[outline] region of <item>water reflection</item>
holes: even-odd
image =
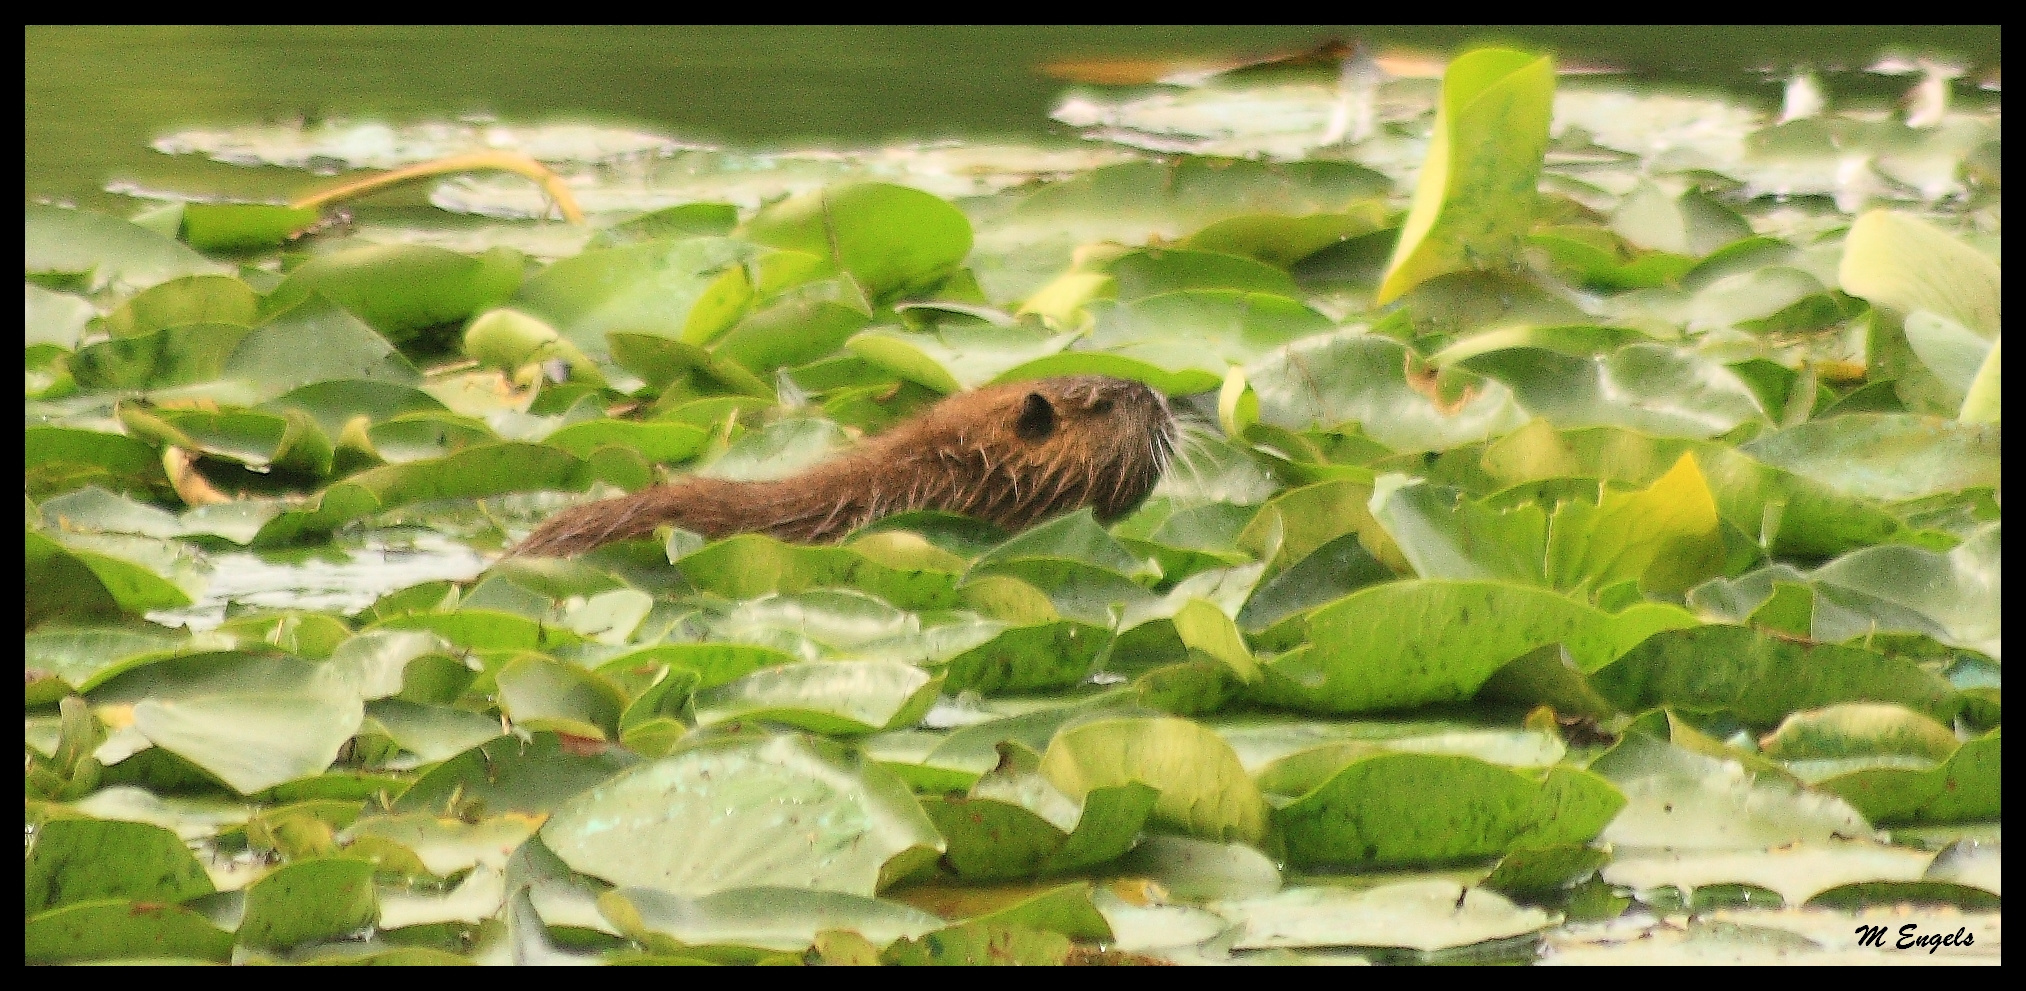
[[[147,614],[154,621],[203,631],[222,624],[228,606],[274,609],[299,609],[355,613],[389,592],[436,580],[464,581],[475,577],[486,568],[488,560],[472,549],[440,533],[375,535],[356,548],[333,549],[297,559],[246,552],[221,553],[210,557],[209,583],[204,596],[187,608]]]

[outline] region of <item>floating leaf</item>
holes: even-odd
[[[763,886],[724,890],[692,899],[648,887],[621,887],[606,898],[622,899],[642,928],[691,946],[746,946],[781,951],[799,951],[821,940],[821,933],[849,931],[878,946],[941,928],[944,920],[904,905],[844,892],[781,886]]]
[[[761,669],[738,680],[696,693],[694,701],[697,725],[703,727],[740,719],[776,722],[834,736],[864,734],[914,725],[933,703],[940,684],[930,674],[911,665],[888,661],[821,661]]]
[[[265,949],[284,949],[302,944],[332,940],[369,927],[378,921],[379,909],[372,880],[372,865],[364,860],[343,858],[301,860],[279,867],[246,889],[245,911],[236,934],[241,945]]]
[[[972,228],[962,213],[937,197],[910,188],[879,183],[864,183],[812,191],[768,207],[747,223],[743,233],[754,241],[779,248],[810,253],[830,260],[864,284],[875,298],[884,299],[933,286],[959,264],[972,248]]]
[[[1942,823],[1995,820],[2001,815],[2001,737],[1996,729],[1986,736],[1963,744],[1940,765],[1930,768],[1896,767],[1863,768],[1817,781],[1818,788],[1840,795],[1871,820],[1882,825]]]
[[[1998,264],[1927,221],[1903,212],[1872,210],[1857,218],[1846,237],[1837,276],[1844,291],[1906,315],[1921,309],[1936,313],[1986,337],[2000,331],[2001,274]]]
[[[183,244],[129,222],[82,210],[64,209],[32,203],[25,206],[25,271],[31,275],[72,277],[91,290],[110,287],[127,293],[186,275],[224,273],[227,267],[209,260]]]
[[[1823,842],[1833,838],[1869,835],[1869,826],[1856,810],[1836,796],[1806,790],[1773,774],[1753,774],[1738,761],[1702,754],[1633,730],[1625,735],[1616,747],[1592,763],[1590,770],[1613,783],[1625,797],[1625,808],[1602,833],[1603,841],[1629,847],[1671,847],[1677,850],[1759,850],[1796,842]],[[1605,880],[1617,880],[1613,867],[1606,867]]]
[[[253,252],[278,246],[319,220],[320,214],[316,209],[263,204],[186,202],[182,206],[181,236],[193,247],[205,252],[222,253]]]
[[[24,961],[30,965],[128,959],[191,959],[223,963],[231,956],[234,934],[221,929],[201,913],[185,907],[152,902],[142,903],[118,899],[75,903],[28,919],[24,931]]]
[[[405,343],[419,330],[464,320],[510,297],[522,280],[523,258],[518,252],[498,247],[474,257],[424,245],[373,245],[319,256],[292,270],[264,302],[265,312],[278,313],[315,294],[329,299],[393,341]]]
[[[522,284],[514,296],[516,308],[547,322],[584,353],[598,359],[615,353],[606,338],[611,331],[670,338],[694,345],[708,343],[731,325],[749,304],[754,293],[743,263],[755,255],[752,247],[723,238],[683,238],[657,240],[587,252],[557,262]]]
[[[903,784],[875,768],[847,763],[831,746],[786,735],[771,739],[735,739],[689,749],[637,768],[595,788],[557,810],[542,831],[543,842],[574,869],[622,885],[642,885],[690,898],[737,888],[776,885],[867,895],[941,850],[942,842]]]
[[[164,282],[135,295],[103,318],[105,327],[116,338],[149,334],[160,330],[197,324],[222,324],[250,327],[258,322],[259,298],[253,289],[237,278],[221,275],[192,275]]]
[[[1138,783],[1092,789],[1079,803],[1070,799],[1039,775],[1029,772],[982,777],[969,797],[947,796],[923,799],[924,808],[948,843],[944,861],[960,876],[973,881],[1022,878],[1079,870],[1116,860],[1133,845],[1159,797],[1154,787]]]
[[[536,732],[526,742],[516,738],[497,739],[480,744],[440,764],[420,777],[394,804],[395,813],[428,812],[438,815],[474,814],[497,815],[512,813],[547,814],[584,790],[609,779],[635,763],[636,758],[624,750],[594,742],[589,746],[566,742],[554,733]]]
[[[1463,361],[1461,366],[1510,386],[1518,404],[1530,413],[1566,428],[1607,425],[1625,427],[1655,436],[1706,438],[1723,434],[1743,423],[1764,418],[1757,396],[1731,369],[1699,356],[1657,343],[1632,343],[1606,356],[1587,359],[1530,348],[1490,352]]]
[[[1553,59],[1505,49],[1477,49],[1453,59],[1446,71],[1432,136],[1410,211],[1376,302],[1387,304],[1430,277],[1469,268],[1480,268],[1514,257],[1534,213],[1535,188],[1547,142],[1554,83]]]
[[[1291,430],[1359,424],[1364,434],[1398,451],[1441,450],[1505,433],[1520,425],[1526,417],[1513,402],[1512,393],[1502,384],[1492,381],[1468,388],[1452,403],[1428,395],[1419,382],[1409,382],[1409,351],[1397,342],[1353,329],[1325,336],[1312,337],[1266,355],[1245,367],[1246,378],[1258,396],[1261,422]]]
[[[1284,268],[1329,247],[1384,229],[1390,218],[1383,200],[1368,200],[1353,204],[1354,208],[1340,213],[1326,213],[1295,216],[1276,214],[1255,214],[1234,216],[1209,224],[1182,241],[1183,247],[1247,257]]]
[[[50,820],[33,833],[24,868],[28,900],[25,911],[30,916],[51,908],[99,899],[121,898],[144,902],[178,903],[215,890],[200,864],[174,832],[151,824],[80,818]]]
[[[1362,891],[1339,887],[1296,888],[1263,898],[1215,903],[1212,909],[1240,928],[1235,948],[1370,946],[1391,946],[1431,951],[1522,935],[1547,927],[1554,919],[1541,909],[1518,906],[1490,890],[1438,878],[1390,883]]]
[[[1821,483],[1840,495],[1902,501],[1998,483],[2000,471],[1999,431],[1997,426],[1954,422],[1910,414],[1853,413],[1824,420],[1817,420],[1760,436],[1738,449],[1766,463]]]
[[[331,765],[341,746],[357,732],[363,717],[355,672],[290,659],[234,653],[190,657],[158,664],[105,684],[93,697],[132,700],[134,726],[147,740],[184,758],[245,794],[321,772]]]
[[[1187,834],[1210,839],[1255,842],[1266,833],[1266,807],[1263,799],[1223,740],[1201,726],[1182,718],[1098,720],[1065,730],[1050,743],[1039,772],[1071,798],[1083,798],[1096,789],[1138,781],[1162,792],[1154,807],[1152,822]]]
[[[695,586],[736,600],[772,592],[791,594],[814,588],[843,586],[860,589],[907,608],[934,608],[955,605],[955,576],[933,570],[902,570],[884,566],[851,549],[790,545],[766,536],[749,534],[732,537],[682,557],[677,565]]]
[[[617,739],[619,715],[625,702],[617,688],[591,672],[534,655],[525,655],[509,663],[496,674],[501,712],[528,731],[547,730],[576,736],[608,740]]]
[[[1263,664],[1267,677],[1259,690],[1264,698],[1323,711],[1356,712],[1467,698],[1507,662],[1549,643],[1563,644],[1583,670],[1598,668],[1658,631],[1694,625],[1694,620],[1676,607],[1639,604],[1613,615],[1541,589],[1489,582],[1421,581],[1391,582],[1366,589],[1305,614],[1307,644]]]
[[[878,327],[853,336],[844,345],[853,353],[894,374],[938,392],[945,394],[990,383],[1013,369],[1063,350],[1071,338],[1018,327],[978,327],[954,326],[918,333]]]
[[[264,397],[279,395],[304,385],[337,380],[375,380],[410,386],[420,380],[415,370],[378,332],[330,301],[314,295],[244,335],[219,372],[220,377],[249,383]]]
[[[94,550],[68,548],[31,530],[25,534],[27,624],[32,627],[45,620],[61,616],[92,617],[125,613],[138,615],[155,610],[187,606],[193,600],[185,590],[150,567]]]
[[[1625,712],[1663,705],[1690,708],[1726,708],[1750,725],[1772,727],[1791,713],[1842,702],[1872,701],[1901,703],[1942,718],[1952,718],[1962,703],[1948,683],[1912,663],[1851,646],[1794,642],[1736,626],[1710,625],[1661,631],[1591,675],[1591,685]]]
[[[85,326],[97,313],[90,303],[73,294],[52,291],[27,282],[24,286],[26,313],[26,344],[31,347],[40,344],[53,344],[66,349],[74,349]]]
[[[1502,855],[1516,846],[1588,842],[1596,836],[1625,803],[1614,787],[1597,776],[1575,769],[1553,768],[1541,779],[1468,757],[1426,754],[1380,754],[1354,760],[1317,787],[1274,811],[1274,820],[1286,842],[1290,860],[1303,864],[1412,864]]]

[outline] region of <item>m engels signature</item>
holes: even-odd
[[[1961,927],[1954,933],[1939,933],[1919,934],[1917,924],[1910,923],[1900,926],[1897,941],[1891,945],[1896,949],[1905,949],[1925,947],[1931,955],[1942,946],[1965,947],[1974,945],[1974,934]],[[1883,947],[1886,927],[1859,925],[1855,930],[1858,940],[1858,946]]]

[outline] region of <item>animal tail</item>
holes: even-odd
[[[647,535],[662,522],[681,522],[668,518],[665,495],[650,490],[573,507],[548,519],[508,553],[507,557],[520,556],[564,557],[584,553],[610,542]]]

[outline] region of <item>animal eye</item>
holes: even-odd
[[[1101,414],[1106,414],[1112,411],[1113,407],[1113,400],[1108,397],[1100,397],[1091,404],[1090,408],[1094,413]]]

